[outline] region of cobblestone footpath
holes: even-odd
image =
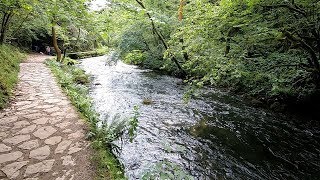
[[[8,179],[49,180],[62,180],[66,179],[85,180],[93,179],[94,171],[90,163],[91,148],[88,141],[85,140],[85,124],[79,117],[79,115],[68,99],[62,92],[50,71],[43,62],[49,56],[37,55],[30,55],[25,62],[20,64],[19,81],[15,93],[15,97],[8,108],[0,112],[0,179]]]

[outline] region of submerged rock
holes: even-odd
[[[145,105],[149,105],[153,104],[153,101],[151,99],[145,98],[144,98],[142,103]]]

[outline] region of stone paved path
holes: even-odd
[[[91,150],[88,142],[84,139],[85,129],[85,125],[79,117],[77,112],[70,103],[66,96],[62,93],[50,71],[43,63],[47,56],[39,55],[31,55],[25,62],[21,63],[20,68],[19,80],[12,105],[0,113],[0,179],[10,179],[49,180],[53,179],[58,180],[69,179],[82,180],[87,180],[92,179],[94,173],[90,164],[90,158]]]

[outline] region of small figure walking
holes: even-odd
[[[49,46],[46,46],[46,53],[47,55],[51,55],[51,50]]]

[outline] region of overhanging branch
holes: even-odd
[[[291,4],[279,4],[275,5],[266,5],[262,7],[271,8],[285,8],[290,10],[291,11],[296,12],[304,16],[305,17],[307,17],[307,12],[304,10],[295,5]]]

